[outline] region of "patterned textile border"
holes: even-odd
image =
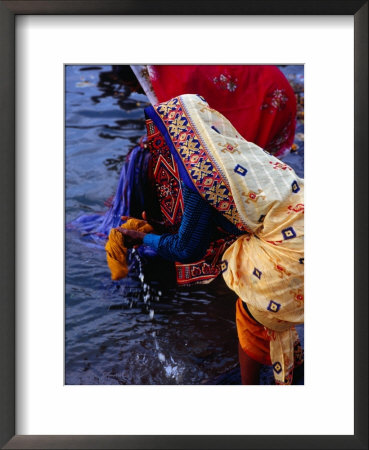
[[[183,213],[183,198],[178,167],[162,135],[151,119],[147,119],[146,124],[148,139],[148,146],[153,158],[153,171],[156,187],[156,191],[165,225],[169,232],[174,233],[178,230]],[[212,242],[203,259],[199,261],[189,264],[175,263],[177,281],[177,285],[205,284],[210,282],[222,272],[222,268],[220,263],[222,255],[227,248],[235,241],[235,237],[231,236],[223,239],[218,239],[214,242]]]
[[[201,141],[191,123],[188,119],[184,108],[179,98],[175,98],[170,101],[152,108],[147,109],[148,113],[164,136],[168,136],[167,143],[172,142],[173,147],[172,151],[179,167],[180,173],[187,186],[198,191],[215,209],[221,213],[241,230],[246,231],[252,231],[241,219],[237,211],[236,205],[225,177],[221,173],[220,168],[210,162],[212,160],[206,148]],[[199,100],[205,102],[199,95]],[[204,109],[208,105],[204,103]]]

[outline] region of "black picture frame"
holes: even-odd
[[[0,308],[0,445],[7,449],[95,449],[100,448],[119,449],[279,449],[368,449],[368,215],[368,13],[368,0],[234,0],[222,1],[212,0],[177,2],[170,0],[60,0],[24,1],[18,0],[0,1],[0,228],[0,291],[1,295]],[[354,132],[355,196],[354,284],[355,307],[354,394],[355,407],[354,422],[354,435],[334,436],[241,436],[136,436],[132,435],[116,436],[15,436],[15,303],[16,285],[15,270],[15,228],[16,224],[15,209],[15,139],[15,16],[21,14],[84,14],[88,15],[121,14],[156,14],[255,15],[350,15],[354,16],[355,68],[354,110],[355,128]]]

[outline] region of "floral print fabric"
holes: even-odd
[[[282,73],[276,66],[268,65],[154,65],[140,66],[131,66],[152,105],[167,101],[180,95],[189,93],[202,95],[212,107],[224,115],[237,129],[245,139],[258,145],[279,157],[290,149],[294,141],[296,108],[296,101],[294,93],[288,81]]]

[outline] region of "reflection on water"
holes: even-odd
[[[66,230],[65,377],[66,384],[199,384],[213,382],[220,374],[231,374],[215,383],[240,383],[236,368],[238,363],[236,330],[234,321],[236,297],[220,279],[209,285],[180,289],[164,285],[147,283],[144,290],[138,267],[122,282],[111,281],[104,252],[75,230]],[[107,66],[66,66],[66,223],[87,212],[97,213],[106,211],[106,201],[114,194],[121,167],[129,150],[144,134],[144,108],[149,104],[146,96],[139,92],[139,88],[124,70]],[[270,370],[262,374],[262,383],[271,383]]]

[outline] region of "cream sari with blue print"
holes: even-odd
[[[270,354],[277,383],[283,383],[294,365],[293,346],[297,335],[294,325],[303,323],[304,317],[304,201],[303,197],[304,183],[291,168],[256,145],[245,140],[225,117],[210,107],[203,98],[196,95],[187,94],[149,108],[146,113],[154,121],[166,140],[176,160],[183,180],[188,187],[195,190],[212,206],[245,233],[226,250],[223,257],[223,276],[227,284],[246,304],[253,317],[270,331]]]

